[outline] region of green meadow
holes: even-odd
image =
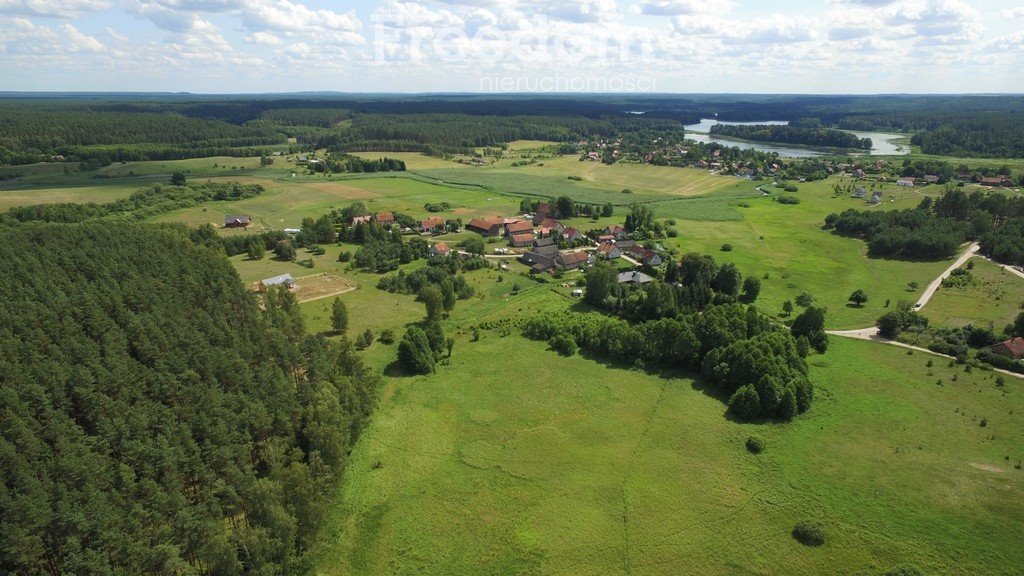
[[[971,281],[965,286],[944,286],[939,288],[922,312],[929,320],[932,326],[949,327],[959,327],[969,324],[985,327],[991,326],[998,333],[1024,310],[1024,280],[990,261],[980,257],[976,257],[968,261],[974,265],[970,270]]]
[[[651,375],[578,356],[565,358],[518,336],[486,332],[477,343],[460,336],[452,361],[430,377],[389,378],[373,423],[357,445],[315,559],[315,574],[774,574],[880,574],[896,564],[911,563],[931,574],[1015,574],[1023,561],[1024,472],[1016,468],[1024,439],[1024,410],[1017,382],[1006,393],[996,387],[991,373],[925,365],[927,355],[909,356],[895,347],[835,338],[827,355],[811,358],[817,399],[811,411],[790,424],[737,424],[724,417],[724,403],[684,374]],[[829,537],[824,547],[804,548],[789,535],[794,524],[805,519],[823,521]],[[767,449],[756,457],[743,448],[749,435],[762,437]]]

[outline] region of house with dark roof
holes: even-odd
[[[544,238],[536,238],[533,242],[533,252],[542,254],[553,257],[558,254],[558,247],[554,239],[549,237]]]
[[[1024,338],[1019,337],[995,344],[991,348],[991,352],[1016,360],[1024,359]]]
[[[1013,185],[1007,177],[1003,175],[992,177],[985,177],[981,178],[980,184],[984,186],[999,187]]]
[[[436,216],[431,216],[420,222],[420,231],[426,233],[436,233],[443,232],[445,228],[445,221],[443,217],[435,215]]]
[[[244,228],[251,224],[251,218],[247,215],[227,215],[224,219],[224,228],[237,228],[239,227]]]
[[[631,284],[636,285],[648,283],[654,280],[654,278],[642,272],[633,270],[635,271],[627,271],[619,273],[617,277],[618,284]]]
[[[503,218],[473,218],[466,226],[467,229],[489,237],[501,236],[505,234],[505,226]]]

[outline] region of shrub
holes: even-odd
[[[377,340],[383,344],[388,345],[392,344],[395,340],[395,336],[393,330],[389,329],[384,329],[380,334]]]
[[[350,261],[352,257],[352,253],[349,251],[344,251],[339,254],[339,256],[338,261],[343,263],[348,262]]]
[[[578,346],[573,336],[568,334],[558,334],[549,339],[548,344],[555,350],[565,356],[574,356],[578,350]]]
[[[762,453],[764,449],[764,445],[763,441],[759,438],[754,436],[749,436],[746,441],[746,448],[750,453],[754,454],[758,454]]]
[[[721,251],[725,252],[729,252],[733,250],[733,246],[728,243],[722,244]]]
[[[798,523],[793,529],[791,535],[799,542],[807,546],[819,546],[825,543],[826,539],[826,532],[824,526],[821,522],[806,520]]]
[[[784,191],[793,193],[798,191],[798,187],[794,185],[788,185],[784,187]]]
[[[780,196],[776,198],[777,203],[788,205],[795,205],[800,203],[800,199],[794,196],[784,195]]]

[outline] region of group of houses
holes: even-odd
[[[561,253],[554,239],[549,236],[534,239],[531,245],[531,250],[521,257],[520,261],[529,266],[532,272],[547,272],[555,269],[572,270],[593,263],[593,256],[584,250]]]

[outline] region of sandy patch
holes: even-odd
[[[982,464],[978,463],[970,462],[970,466],[984,471],[1001,473],[1005,471],[998,466],[987,464]]]

